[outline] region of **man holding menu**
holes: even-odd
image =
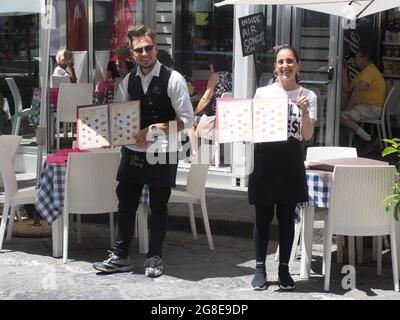
[[[127,31],[132,54],[136,61],[138,68],[126,76],[121,84],[125,101],[140,100],[141,104],[140,120],[141,124],[141,129],[135,137],[136,145],[127,145],[122,147],[122,157],[117,176],[119,183],[116,191],[119,201],[117,236],[109,258],[102,262],[97,262],[92,266],[96,269],[107,273],[132,271],[133,266],[129,256],[129,249],[133,235],[136,213],[144,184],[149,185],[150,197],[150,206],[152,213],[150,232],[149,250],[145,264],[145,275],[149,277],[157,277],[163,274],[162,253],[162,247],[167,229],[167,222],[168,212],[167,205],[171,192],[171,187],[175,186],[178,159],[177,154],[177,144],[172,142],[177,140],[177,133],[192,126],[193,111],[185,79],[179,73],[168,68],[160,63],[156,58],[157,52],[155,41],[155,32],[147,26],[133,26]]]

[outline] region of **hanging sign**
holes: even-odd
[[[263,12],[239,18],[239,26],[242,48],[243,56],[247,56],[251,54],[265,50],[266,48],[265,32],[264,27],[265,26],[264,19],[264,15]]]

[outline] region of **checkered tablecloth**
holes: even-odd
[[[64,192],[66,169],[66,164],[47,164],[42,171],[38,185],[38,194],[35,206],[40,215],[47,220],[49,224],[53,223],[62,213],[64,200]],[[149,190],[147,185],[145,185],[142,192],[140,203],[149,204]]]
[[[306,174],[307,178],[308,192],[309,196],[309,200],[314,207],[325,207],[325,208],[329,207],[329,195],[331,187],[332,181],[333,172],[326,171],[312,170],[307,170]]]
[[[331,187],[332,182],[332,178],[333,172],[316,170],[306,170],[307,185],[308,189],[309,202],[305,203],[301,203],[297,205],[295,213],[295,223],[300,223],[302,218],[302,208],[311,204],[315,207],[321,207],[328,208],[329,204],[329,195]]]

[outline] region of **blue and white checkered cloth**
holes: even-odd
[[[53,223],[63,212],[65,179],[66,171],[66,164],[47,164],[45,168],[42,171],[38,184],[38,194],[35,206],[40,215],[47,220],[49,224]],[[149,189],[147,185],[145,185],[139,202],[149,204]]]
[[[302,216],[301,217],[302,211],[300,210],[311,203],[314,207],[320,207],[329,208],[329,195],[331,187],[332,181],[332,177],[333,173],[328,171],[311,170],[307,170],[306,173],[308,191],[309,201],[308,203],[301,203],[297,205],[295,212],[295,223],[300,223]]]
[[[309,199],[314,207],[322,207],[329,208],[329,195],[332,183],[332,179],[333,173],[328,171],[308,170],[306,176],[307,174],[307,180]]]

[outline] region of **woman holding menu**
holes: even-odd
[[[280,251],[278,275],[280,288],[284,290],[290,290],[295,288],[295,283],[290,274],[288,265],[294,237],[294,216],[297,203],[307,201],[308,197],[303,155],[302,140],[308,140],[312,137],[314,130],[314,123],[317,117],[317,99],[314,93],[300,86],[297,80],[300,64],[298,53],[291,46],[280,46],[275,53],[275,74],[277,78],[276,82],[268,86],[257,89],[254,98],[266,98],[278,92],[282,92],[287,95],[289,112],[288,119],[288,137],[287,141],[261,143],[254,144],[254,169],[249,178],[248,194],[250,204],[255,204],[256,214],[254,229],[254,237],[256,257],[256,263],[255,274],[251,284],[255,290],[263,290],[267,288],[267,276],[265,264],[269,237],[269,228],[274,216],[275,208],[279,224],[279,239]]]

